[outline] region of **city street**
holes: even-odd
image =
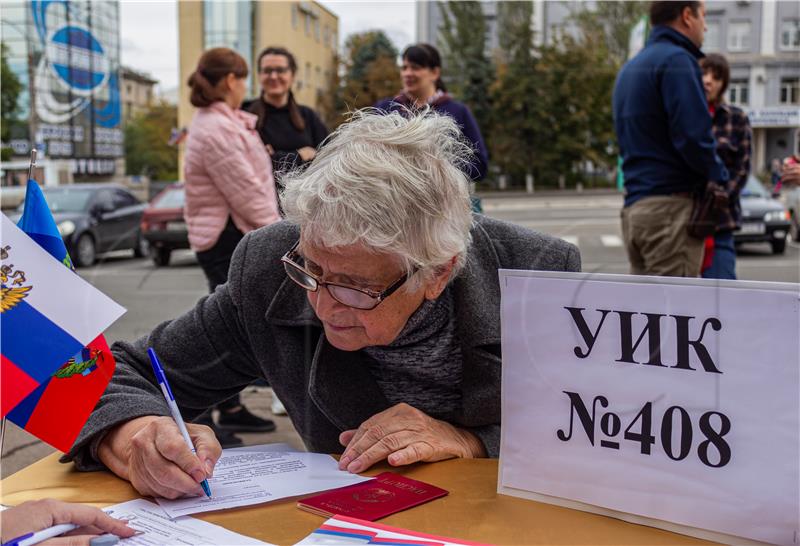
[[[584,271],[603,273],[627,273],[628,266],[621,238],[619,216],[622,198],[614,192],[550,194],[496,196],[484,197],[483,204],[486,214],[557,236],[577,245],[581,250]],[[175,252],[170,267],[155,268],[149,259],[131,259],[128,252],[121,252],[107,258],[93,268],[78,270],[83,277],[128,309],[127,313],[107,331],[107,340],[132,339],[147,333],[159,322],[175,316],[190,308],[206,291],[206,280],[190,251]],[[743,247],[738,259],[738,273],[741,280],[800,282],[800,248],[796,242],[790,242],[784,255],[772,255],[768,244],[756,244]],[[9,422],[7,429],[0,472],[4,477],[54,451]],[[300,449],[302,445],[287,417],[275,418],[279,430],[275,433],[241,435],[248,444],[285,441]],[[268,408],[272,392],[266,388],[249,388],[243,396],[249,408],[259,415],[272,418]]]

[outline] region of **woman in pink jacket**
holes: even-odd
[[[239,110],[247,91],[248,64],[239,54],[229,48],[215,48],[204,52],[188,81],[191,91],[191,102],[197,109],[189,129],[184,160],[186,199],[184,214],[188,227],[189,241],[206,276],[211,291],[227,281],[227,274],[234,249],[245,233],[280,220],[277,198],[270,159],[255,128],[258,116]],[[210,413],[199,421],[214,428],[221,442],[228,447],[242,443],[231,432],[267,432],[275,429],[274,423],[251,414],[241,403],[238,396],[217,406],[220,411],[218,422],[222,432],[214,426]]]

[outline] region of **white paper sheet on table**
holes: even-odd
[[[273,546],[268,543],[230,531],[220,526],[190,517],[184,517],[173,520],[169,519],[156,504],[142,499],[137,499],[105,508],[113,511],[113,516],[118,519],[125,519],[129,521],[129,526],[142,533],[130,538],[122,539],[119,544],[129,546],[161,546],[167,544],[196,545],[224,545],[228,546],[251,545],[264,545]]]
[[[245,506],[352,485],[371,479],[339,470],[336,462],[330,455],[300,452],[246,451],[225,449],[214,470],[214,476],[209,481],[212,497],[194,497],[174,500],[156,499],[163,510],[172,518],[191,514]]]

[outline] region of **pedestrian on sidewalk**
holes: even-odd
[[[646,47],[624,66],[617,77],[613,97],[614,124],[623,163],[625,199],[621,214],[623,234],[632,274],[696,277],[700,274],[703,252],[703,240],[692,237],[686,232],[693,205],[693,195],[704,190],[708,182],[726,183],[729,175],[716,153],[698,59],[704,57],[701,48],[705,27],[705,5],[703,1],[659,1],[651,3],[650,18],[653,29]]]
[[[191,102],[197,109],[190,126],[186,147],[184,172],[185,176],[186,202],[184,213],[188,228],[190,244],[206,276],[211,294],[218,286],[226,283],[232,254],[245,233],[281,220],[270,159],[255,129],[257,117],[240,109],[247,90],[248,68],[245,59],[229,48],[214,48],[203,53],[194,72],[189,77],[188,84],[191,88]],[[243,444],[232,432],[268,432],[275,429],[275,422],[253,415],[242,403],[238,394],[216,406],[219,411],[218,426],[214,424],[210,410],[197,421],[211,427],[225,448]]]
[[[728,194],[728,208],[723,214],[713,238],[713,248],[709,267],[702,271],[702,278],[736,279],[736,254],[733,232],[741,226],[741,214],[740,192],[745,185],[750,172],[752,132],[748,117],[743,110],[726,102],[724,96],[730,77],[730,66],[724,56],[717,54],[710,54],[700,60],[700,65],[703,72],[703,83],[713,124],[713,132],[716,142],[716,151],[728,171],[729,177],[726,189]]]
[[[403,88],[399,94],[392,98],[384,99],[374,106],[381,111],[406,113],[430,108],[435,111],[452,117],[457,123],[463,135],[472,148],[473,156],[463,169],[473,183],[486,177],[488,169],[488,151],[475,118],[467,106],[453,98],[447,91],[441,77],[441,58],[437,49],[431,45],[420,43],[408,47],[403,51],[401,73]],[[480,201],[473,195],[472,199],[473,211],[482,212]]]
[[[263,50],[258,57],[258,74],[261,90],[259,97],[243,103],[243,109],[258,116],[256,128],[272,160],[272,164],[278,186],[280,187],[280,174],[306,164],[313,160],[319,147],[328,134],[328,129],[315,111],[307,106],[297,103],[292,90],[298,64],[293,54],[285,48],[272,46]]]

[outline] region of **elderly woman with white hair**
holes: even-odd
[[[309,451],[341,453],[340,467],[358,473],[385,459],[393,466],[458,457],[496,457],[499,449],[501,356],[499,268],[579,271],[580,259],[576,247],[518,226],[472,214],[465,176],[459,166],[468,159],[469,150],[459,139],[459,129],[452,119],[430,113],[408,117],[359,112],[336,132],[307,169],[286,177],[283,199],[287,220],[247,234],[235,251],[226,285],[200,300],[193,310],[160,326],[136,342],[114,344],[117,372],[67,459],[83,470],[106,467],[131,482],[141,494],[170,497],[202,492],[198,484],[211,473],[222,450],[206,426],[187,424],[196,447],[196,457],[185,445],[154,380],[146,350],[155,347],[187,420],[264,376],[273,387]]]

